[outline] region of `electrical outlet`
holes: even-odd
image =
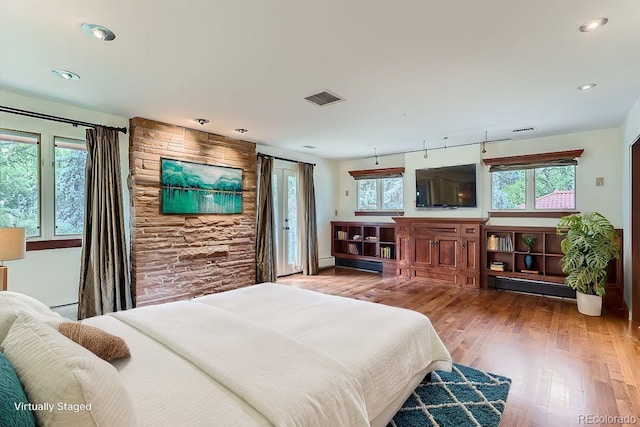
[[[338,214],[338,210],[335,210],[334,212],[334,216],[337,216]]]
[[[596,177],[596,186],[600,187],[604,186],[604,177]]]

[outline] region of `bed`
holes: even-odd
[[[124,339],[132,356],[110,362],[117,390],[108,395],[120,399],[117,404],[125,418],[93,424],[102,425],[113,423],[146,426],[174,426],[178,424],[193,426],[385,426],[423,377],[432,370],[451,370],[451,357],[426,316],[413,311],[271,283],[266,283],[184,301],[145,307],[84,320],[83,324],[93,326]],[[25,356],[19,354],[23,331],[17,331],[2,342],[18,360]],[[87,392],[92,413],[112,404],[100,402],[99,394],[104,392],[96,387]],[[35,330],[35,322],[15,314],[19,320]],[[59,321],[48,315],[39,320],[54,326]],[[80,352],[83,347],[77,346],[73,351]],[[91,356],[83,353],[83,361]]]

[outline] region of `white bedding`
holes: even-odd
[[[262,284],[182,302],[155,306],[86,320],[85,323],[99,327],[124,338],[130,347],[132,358],[115,363],[136,404],[139,419],[147,425],[175,425],[177,419],[184,425],[248,426],[275,425],[315,426],[332,425],[359,426],[385,415],[391,401],[405,398],[407,383],[422,373],[437,369],[451,369],[450,356],[426,317],[413,311],[328,295],[276,284]]]

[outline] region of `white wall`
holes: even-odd
[[[335,189],[338,184],[337,162],[332,160],[323,159],[310,155],[275,148],[263,145],[258,145],[256,150],[260,153],[282,157],[290,160],[317,164],[314,168],[314,179],[315,187],[318,241],[319,263],[321,268],[334,265],[334,261],[331,255],[331,226],[330,221],[334,219],[335,213]]]
[[[620,145],[621,133],[620,129],[605,129],[595,131],[567,134],[541,138],[486,144],[486,152],[483,156],[480,145],[457,147],[429,151],[427,159],[419,152],[393,156],[379,157],[379,165],[375,166],[375,159],[368,159],[343,161],[339,163],[338,216],[340,220],[377,221],[391,221],[389,217],[366,217],[354,215],[356,203],[355,196],[355,182],[347,171],[352,170],[405,166],[404,180],[405,216],[428,217],[452,217],[487,218],[491,204],[490,188],[491,182],[488,168],[482,162],[482,158],[500,157],[577,149],[583,148],[585,151],[580,159],[576,174],[577,210],[584,212],[597,211],[603,214],[617,227],[622,227],[622,214],[621,210],[622,198],[621,149]],[[475,163],[478,167],[478,208],[436,209],[415,208],[415,169],[430,168]],[[489,223],[496,225],[555,226],[558,219],[548,218],[493,218]],[[605,177],[605,187],[595,187],[595,177]]]
[[[9,290],[28,294],[51,306],[67,304],[77,302],[80,264],[81,248],[69,248],[38,251],[29,251],[24,259],[6,262],[8,269],[8,280]],[[66,104],[41,99],[11,91],[0,90],[0,105],[88,122],[102,124],[115,127],[128,127],[128,119]],[[51,141],[54,136],[59,136],[78,139],[85,139],[85,128],[44,120],[4,113],[0,113],[0,127],[9,129],[39,133],[43,141]],[[123,195],[125,211],[125,228],[129,229],[129,193],[126,187],[126,180],[128,173],[128,135],[120,134],[121,171],[123,182]],[[42,214],[53,215],[43,210]],[[53,179],[44,175],[42,179]],[[43,199],[52,195],[42,195]]]
[[[624,298],[630,310],[632,309],[632,279],[631,256],[631,241],[630,237],[631,229],[631,219],[634,213],[631,210],[630,200],[631,198],[631,152],[630,147],[640,136],[640,98],[638,98],[625,120],[622,127],[622,171],[623,181],[622,192],[623,196],[622,201],[622,205],[623,227],[625,235],[623,253],[623,261],[625,268],[625,289]],[[634,215],[640,215],[637,211]],[[637,270],[635,274],[640,274]]]

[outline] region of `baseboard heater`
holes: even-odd
[[[487,286],[491,288],[523,292],[545,295],[568,298],[575,298],[576,294],[574,290],[563,284],[560,284],[530,280],[509,278],[510,277],[489,276]]]
[[[378,262],[365,260],[348,258],[341,258],[335,257],[335,265],[337,266],[353,268],[372,271],[375,272],[382,273],[382,263]]]

